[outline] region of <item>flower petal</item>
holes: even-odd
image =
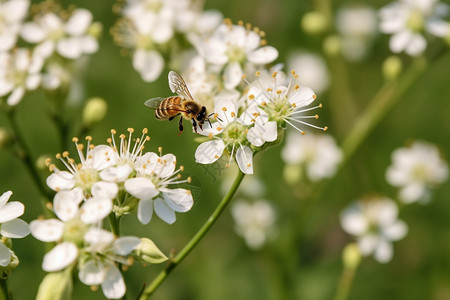
[[[81,188],[75,188],[71,190],[63,190],[57,193],[54,198],[53,206],[55,214],[57,215],[59,219],[65,222],[70,220],[74,218],[77,214],[79,210],[79,205],[84,197],[83,192]]]
[[[167,205],[167,203],[160,198],[158,198],[154,200],[154,206],[155,212],[158,216],[160,218],[164,221],[169,224],[173,224],[176,220],[175,212]]]
[[[99,222],[105,218],[112,211],[113,205],[111,199],[99,197],[94,197],[89,199],[82,205],[80,218],[83,223],[87,224],[91,224]]]
[[[0,210],[0,224],[14,219],[19,217],[19,216],[23,215],[24,211],[24,206],[21,202],[15,201],[13,201],[5,204]]]
[[[57,191],[65,189],[70,189],[74,187],[75,186],[75,182],[74,178],[72,174],[66,171],[57,171],[49,176],[46,181],[47,184],[52,190]]]
[[[101,286],[104,294],[107,298],[114,299],[118,299],[124,296],[126,291],[126,287],[121,273],[115,265],[111,263],[105,263],[105,267],[107,270],[106,277]]]
[[[190,210],[192,208],[193,204],[193,198],[191,192],[188,190],[180,188],[176,189],[167,189],[163,191],[163,195],[164,199],[169,207],[175,211],[178,212],[186,212]]]
[[[15,219],[8,222],[2,224],[1,227],[0,234],[5,237],[12,238],[22,238],[26,236],[30,233],[29,225],[24,221],[20,219]]]
[[[11,192],[13,191],[6,191],[8,192],[4,192],[0,197],[0,209],[5,205],[13,193]]]
[[[0,244],[0,266],[6,267],[4,266],[6,266],[10,263],[12,254],[12,250],[8,248],[5,244],[1,243]]]
[[[225,148],[225,143],[221,140],[211,140],[213,141],[208,141],[201,144],[197,147],[195,154],[195,159],[197,163],[206,164],[210,164],[214,162],[219,159],[223,152]]]
[[[110,167],[104,170],[100,173],[100,176],[103,180],[115,182],[121,182],[125,181],[133,170],[131,166],[128,164],[124,164],[118,166]]]
[[[121,237],[114,241],[114,246],[113,244],[114,252],[115,253],[119,255],[125,256],[129,254],[139,245],[141,241],[138,237],[130,236],[123,236],[125,237]]]
[[[99,197],[111,199],[115,198],[119,190],[117,184],[112,182],[100,181],[101,182],[97,182],[91,187],[91,192],[94,197]]]
[[[226,67],[224,73],[224,85],[227,90],[229,90],[233,89],[241,82],[243,73],[242,69],[239,63],[237,62],[230,62]]]
[[[66,27],[66,32],[70,35],[74,35],[76,36],[81,35],[86,32],[88,28],[91,23],[93,18],[92,14],[89,10],[85,9],[76,9],[65,25]]]
[[[106,275],[106,269],[105,269],[103,264],[100,262],[96,260],[90,260],[83,264],[80,268],[80,272],[79,270],[78,276],[81,282],[87,285],[98,285],[102,283],[105,279]]]
[[[138,206],[137,215],[139,221],[144,225],[150,222],[153,212],[153,200],[149,199],[141,199],[139,202]]]
[[[74,262],[78,255],[78,250],[74,243],[69,242],[65,242],[56,246],[44,256],[44,259],[42,265],[43,270],[49,272],[53,272],[61,270],[65,268],[69,265]]]
[[[156,80],[160,75],[164,67],[164,60],[162,56],[157,51],[153,51],[137,50],[133,56],[133,66],[139,73],[144,81],[148,82],[152,82]]]
[[[236,161],[241,171],[245,174],[253,174],[253,153],[251,149],[247,146],[242,146],[244,147],[239,147],[239,148],[236,152]]]
[[[271,46],[266,46],[261,48],[260,48],[252,52],[248,55],[248,61],[254,64],[259,65],[264,65],[272,62],[278,58],[278,50],[275,48]]]
[[[64,229],[64,223],[59,220],[55,219],[50,219],[46,220],[35,220],[30,223],[29,227],[32,235],[37,239],[46,242],[53,242],[58,240],[62,237]]]
[[[159,193],[152,181],[147,178],[140,177],[136,178],[132,178],[125,181],[124,186],[128,193],[141,200],[146,200],[151,199],[158,195]]]

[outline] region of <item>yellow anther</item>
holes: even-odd
[[[292,75],[295,75],[296,74],[295,70],[292,69],[291,72]]]
[[[221,127],[217,127],[217,130],[220,131],[224,128]]]
[[[318,107],[321,108],[323,107],[321,103],[320,103]]]
[[[116,134],[117,133],[115,129],[111,129],[111,133],[114,134]]]
[[[148,129],[146,128],[145,127],[142,131],[143,134],[147,134],[148,133]]]
[[[191,177],[188,177],[187,180],[188,183],[191,183],[192,181]]]
[[[208,136],[209,139],[212,139],[213,138],[213,134],[211,133],[209,133]]]
[[[90,144],[89,147],[89,149],[92,149],[96,146],[94,144]]]
[[[277,76],[278,72],[273,72],[272,74],[272,78],[275,78]]]
[[[107,138],[106,142],[107,140],[107,143],[112,143],[112,138]]]
[[[314,93],[312,97],[314,99],[314,101],[317,97]]]
[[[252,94],[251,93],[248,97],[249,100],[254,100],[255,98],[256,97]]]
[[[78,150],[83,150],[84,149],[84,145],[82,144],[78,144],[77,147]]]
[[[300,87],[297,83],[294,87],[295,90],[299,89]]]
[[[218,113],[214,113],[213,118],[216,119],[217,119],[218,115]]]
[[[226,107],[222,107],[221,111],[222,110],[223,111],[227,111],[227,108]]]
[[[55,170],[55,165],[54,164],[50,164],[49,167],[49,171],[52,172],[53,172],[54,168]]]
[[[177,176],[177,179],[181,179],[181,174],[177,174],[176,178]]]
[[[145,140],[148,141],[150,141],[150,136],[146,136]]]
[[[51,159],[49,158],[48,157],[45,161],[46,166],[49,166],[51,162]]]
[[[231,112],[231,117],[234,117],[232,118],[236,117],[236,116],[235,112]]]
[[[217,155],[215,155],[215,158],[218,159],[220,157]]]
[[[244,131],[245,133],[246,134],[247,134],[249,130],[247,127]]]
[[[161,147],[162,146],[158,147],[158,152],[160,152],[161,153],[163,148]]]
[[[258,27],[254,27],[253,30],[255,33],[259,33],[260,29]]]
[[[182,164],[180,167],[181,172],[182,171],[184,171],[184,166]]]
[[[250,167],[251,165],[251,163],[249,163],[248,162],[247,167]]]
[[[261,106],[266,106],[268,104],[265,102],[263,102],[262,101]]]
[[[303,131],[301,131],[301,134],[303,135],[307,134]]]
[[[121,139],[125,139],[126,138],[125,134],[120,134],[119,137]]]
[[[73,142],[77,143],[79,140],[77,137],[73,137],[72,139],[72,143]]]
[[[260,37],[265,37],[266,35],[264,31],[260,31],[259,33]]]
[[[315,119],[318,119],[319,117],[319,115],[317,113],[315,116]]]
[[[277,90],[276,92],[278,95],[282,93],[282,91],[281,90]]]
[[[69,156],[69,152],[68,151],[64,151],[62,154],[62,155],[64,158]]]
[[[243,74],[241,77],[242,81],[243,80],[247,77],[247,74]]]
[[[262,39],[260,43],[261,46],[266,46],[267,44],[267,40],[263,39]]]
[[[92,137],[91,136],[87,136],[86,135],[85,140],[90,141],[92,141]]]
[[[326,125],[323,129],[323,131],[327,131],[328,129],[328,127]]]
[[[258,77],[262,74],[260,73],[262,72],[258,71],[256,73],[255,71],[255,76]]]
[[[267,88],[267,92],[271,92],[273,90],[271,88]]]
[[[245,23],[241,20],[240,20],[236,23],[240,26],[243,26],[244,24]]]
[[[127,130],[129,133],[133,133],[134,131],[134,129],[132,128],[127,128]]]
[[[58,153],[55,155],[56,159],[60,159],[61,158],[61,154],[59,153]]]
[[[253,26],[249,23],[246,23],[245,25],[246,29],[250,31],[252,27]]]

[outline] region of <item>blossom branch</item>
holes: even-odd
[[[164,281],[177,265],[181,263],[183,259],[187,256],[206,234],[219,217],[236,192],[245,174],[243,172],[239,171],[237,176],[232,186],[208,219],[200,229],[195,235],[177,255],[168,264],[151,283],[143,292],[139,299],[141,300],[148,299],[155,291]]]

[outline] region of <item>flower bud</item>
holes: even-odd
[[[44,154],[40,156],[39,156],[37,160],[36,161],[36,166],[38,170],[48,170],[48,166],[47,164],[48,160],[52,158],[50,155]]]
[[[283,174],[284,179],[287,183],[292,185],[300,181],[302,177],[302,167],[299,165],[289,165],[289,164],[284,167]]]
[[[383,62],[382,69],[382,73],[385,79],[391,81],[391,80],[395,80],[400,74],[402,70],[402,63],[401,59],[397,56],[390,56]]]
[[[96,97],[96,98],[89,98],[84,108],[82,116],[83,122],[86,126],[90,126],[95,123],[97,123],[104,119],[105,116],[107,111],[107,104],[105,100],[101,98]]]
[[[88,29],[88,34],[97,39],[101,36],[103,29],[103,25],[99,22],[95,22],[91,24]]]
[[[350,243],[344,248],[342,256],[343,263],[345,268],[352,269],[356,269],[359,264],[361,260],[361,254],[358,245],[354,243]]]
[[[141,242],[137,247],[135,251],[137,255],[139,260],[140,260],[144,263],[150,263],[152,264],[161,263],[168,260],[167,256],[164,255],[157,247],[152,240],[151,240],[147,238],[141,238]]]
[[[11,142],[12,140],[11,135],[7,129],[3,127],[0,127],[0,149],[6,148]]]
[[[10,262],[5,266],[0,266],[0,278],[3,279],[7,279],[12,272],[17,268],[19,264],[19,260],[18,258],[13,251],[11,251],[11,255]]]
[[[325,32],[326,31],[329,24],[327,19],[322,13],[318,12],[310,12],[305,14],[301,20],[301,28],[308,34],[313,35],[317,35]]]
[[[134,197],[128,197],[125,201],[121,206],[114,206],[113,211],[115,212],[116,216],[120,216],[131,213],[135,211],[138,205],[139,201],[140,200]]]
[[[340,38],[336,35],[331,35],[326,38],[323,43],[323,51],[329,56],[335,56],[341,53],[341,47],[342,47]]]
[[[42,300],[65,299],[71,299],[71,296],[73,287],[71,271],[71,268],[66,268],[64,271],[52,273],[47,274],[44,278],[39,287],[37,295],[35,300]]]

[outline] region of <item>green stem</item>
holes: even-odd
[[[352,285],[356,270],[355,268],[344,268],[342,272],[339,284],[337,288],[336,294],[334,299],[337,300],[345,300],[347,299]]]
[[[10,296],[7,284],[7,279],[0,279],[0,300],[9,300],[10,298]]]
[[[120,235],[120,224],[119,226],[120,221],[120,217],[116,217],[115,213],[113,212],[112,211],[109,215],[109,219],[111,227],[111,229],[113,233],[116,237],[119,237]]]
[[[179,265],[183,260],[193,249],[200,241],[206,234],[221,214],[236,192],[245,174],[240,171],[239,172],[232,186],[208,219],[194,236],[185,246],[167,265],[143,292],[139,299],[141,300],[148,299],[155,291],[164,281],[177,265]]]

